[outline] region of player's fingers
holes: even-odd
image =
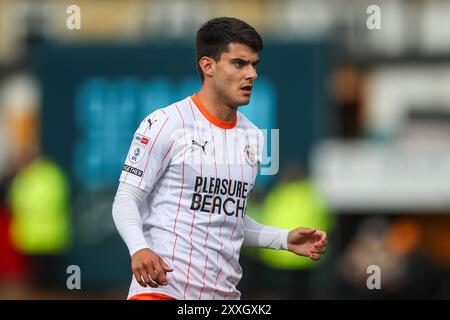
[[[141,272],[143,279],[147,285],[154,288],[158,287],[153,279],[156,278],[154,271],[150,272],[151,268],[143,268]]]
[[[313,245],[317,248],[327,247],[326,246],[327,242],[325,241],[326,242],[322,241],[319,241],[317,242]]]
[[[148,280],[149,281],[146,281],[147,284],[154,288],[156,288],[158,287],[157,280],[158,277],[154,269],[153,265],[147,265],[146,268],[146,272]]]
[[[321,241],[323,240],[323,236],[321,232],[322,231],[317,230],[314,234],[314,236],[317,241]]]
[[[320,255],[318,254],[311,254],[310,257],[311,260],[316,261],[320,260]]]
[[[318,252],[323,252],[321,251],[325,252],[326,250],[327,249],[323,246],[314,246],[313,251]]]
[[[326,243],[322,241],[316,241],[314,244],[314,246],[318,248],[321,247],[325,247],[326,245]]]
[[[151,278],[152,276],[152,271],[154,275],[154,273],[151,261],[146,261],[141,264],[142,265],[138,268],[138,272],[141,274],[142,278],[146,284],[153,288],[157,287],[155,283],[153,282]]]
[[[171,272],[174,270],[168,266],[164,261],[162,258],[159,259],[161,266],[165,272]]]
[[[160,265],[156,265],[158,266],[155,266],[155,272],[157,276],[157,281],[156,279],[157,284],[162,285],[166,285],[167,283],[167,281],[164,270],[162,268]]]
[[[326,237],[319,236],[318,240],[316,241],[316,245],[318,245],[322,246],[326,245],[327,241]]]
[[[142,281],[141,275],[138,271],[134,271],[133,273],[137,282],[143,287],[147,287],[147,286],[143,280]]]
[[[307,228],[299,228],[298,231],[300,235],[309,235],[313,234],[316,230],[317,229]]]
[[[313,252],[315,253],[322,254],[326,252],[326,249],[324,248],[316,248],[318,249],[314,249]]]

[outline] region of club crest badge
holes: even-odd
[[[253,149],[248,145],[246,145],[244,149],[245,159],[248,164],[252,167],[254,167],[256,164],[257,163],[255,154]]]
[[[150,138],[139,134],[136,134],[133,140],[132,146],[131,146],[128,157],[130,162],[134,164],[138,163],[144,158],[145,152],[147,148],[150,143]]]

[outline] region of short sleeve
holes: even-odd
[[[145,191],[150,192],[158,181],[160,176],[164,173],[171,160],[171,150],[174,142],[173,125],[170,118],[162,109],[158,109],[145,118],[140,124],[133,136],[129,150],[119,179],[120,181],[137,187]]]

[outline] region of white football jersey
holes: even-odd
[[[155,111],[144,119],[135,133],[119,181],[141,188],[150,193],[140,208],[143,231],[150,248],[175,270],[167,273],[168,284],[157,288],[141,287],[133,277],[128,297],[143,293],[161,293],[177,299],[240,299],[240,293],[236,287],[242,275],[239,257],[244,235],[243,221],[249,196],[252,190],[262,160],[263,137],[262,132],[239,111],[234,122],[225,122],[211,115],[201,103],[198,96],[194,95],[167,107]]]

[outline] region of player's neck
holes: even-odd
[[[211,115],[225,122],[232,122],[236,119],[237,107],[233,107],[226,104],[220,101],[216,95],[210,90],[209,90],[203,86],[198,93],[198,96],[203,105]]]

